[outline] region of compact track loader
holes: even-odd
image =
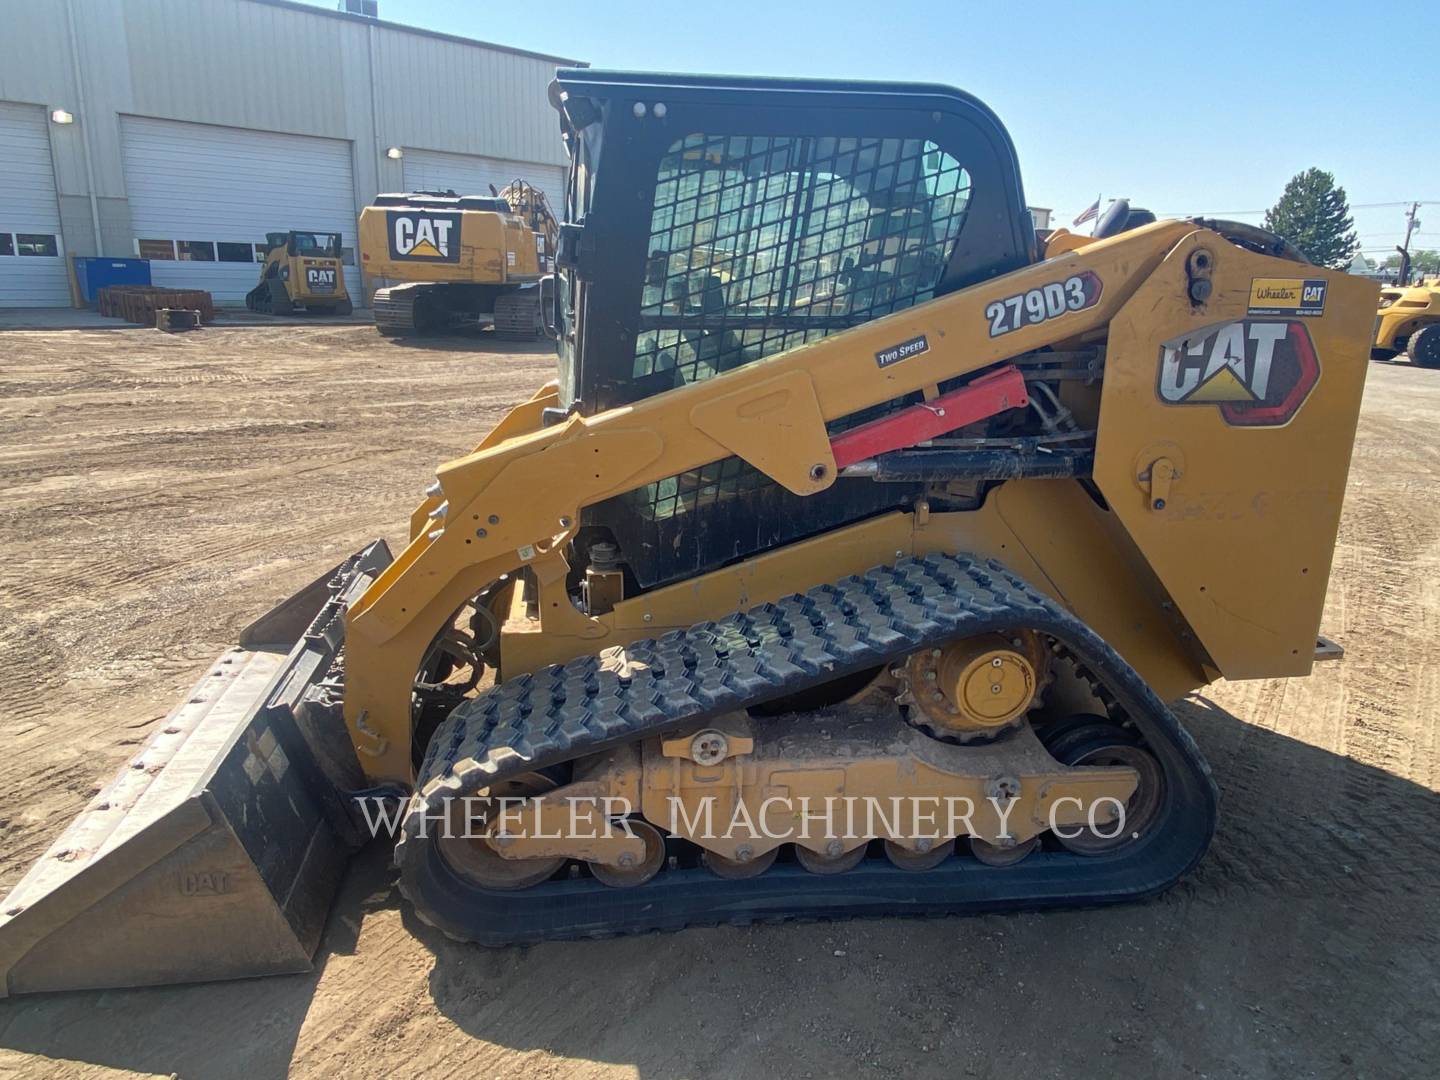
[[[401,889],[417,915],[458,939],[496,945],[766,919],[949,913],[1107,903],[1154,896],[1197,865],[1216,827],[1217,791],[1200,752],[1165,703],[1213,680],[1303,675],[1332,648],[1317,636],[1370,346],[1376,286],[1311,264],[1270,233],[1218,220],[1101,221],[1094,239],[1057,231],[1038,246],[1006,129],[976,98],[942,86],[677,77],[563,70],[551,90],[573,165],[546,318],[558,337],[558,372],[465,454],[439,467],[395,556],[378,540],[250,627],[0,907],[0,966],[8,993],[300,971],[308,965],[347,854],[375,834],[393,844]]]
[[[247,309],[261,313],[287,315],[298,309],[344,315],[351,314],[353,307],[346,285],[342,260],[341,235],[332,233],[291,231],[267,233],[267,250],[257,285],[245,296]]]

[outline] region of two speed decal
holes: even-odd
[[[1102,281],[1094,271],[1085,271],[1060,281],[1049,283],[987,305],[984,314],[989,323],[989,335],[996,337],[1070,313],[1090,308],[1098,302],[1102,291]]]

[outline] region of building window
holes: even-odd
[[[179,261],[202,261],[211,262],[216,261],[215,256],[214,243],[206,241],[176,241]]]
[[[164,260],[171,261],[175,260],[174,242],[170,240],[146,239],[138,239],[137,244],[137,250],[140,258],[152,260]]]
[[[269,248],[268,244],[262,243],[257,243],[253,245],[254,253],[254,261],[258,263],[265,263]]]
[[[0,233],[0,256],[13,256],[15,252],[12,233]]]
[[[218,242],[216,246],[218,253],[218,262],[231,262],[250,263],[254,261],[254,244],[248,243]]]
[[[353,247],[342,247],[341,252],[341,260],[344,265],[352,266],[355,265],[355,255]]]
[[[58,255],[58,245],[56,236],[47,234],[16,234],[16,253],[22,256],[46,256],[53,257]]]

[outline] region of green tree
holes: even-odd
[[[1344,189],[1337,187],[1331,173],[1313,167],[1291,178],[1277,203],[1265,215],[1265,228],[1288,240],[1316,264],[1334,269],[1345,269],[1360,247]]]
[[[1429,274],[1440,274],[1440,251],[1428,250],[1417,250],[1410,253],[1412,273]],[[1398,269],[1400,262],[1400,255],[1396,253],[1387,257],[1382,264],[1385,269]]]

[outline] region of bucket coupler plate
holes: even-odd
[[[338,707],[325,709],[322,685],[343,646],[344,610],[392,560],[384,541],[375,542],[247,628],[240,647],[221,655],[128,765],[96,796],[0,905],[0,994],[188,982],[308,970],[341,872],[360,837],[347,814],[343,791],[359,766],[337,752]]]

